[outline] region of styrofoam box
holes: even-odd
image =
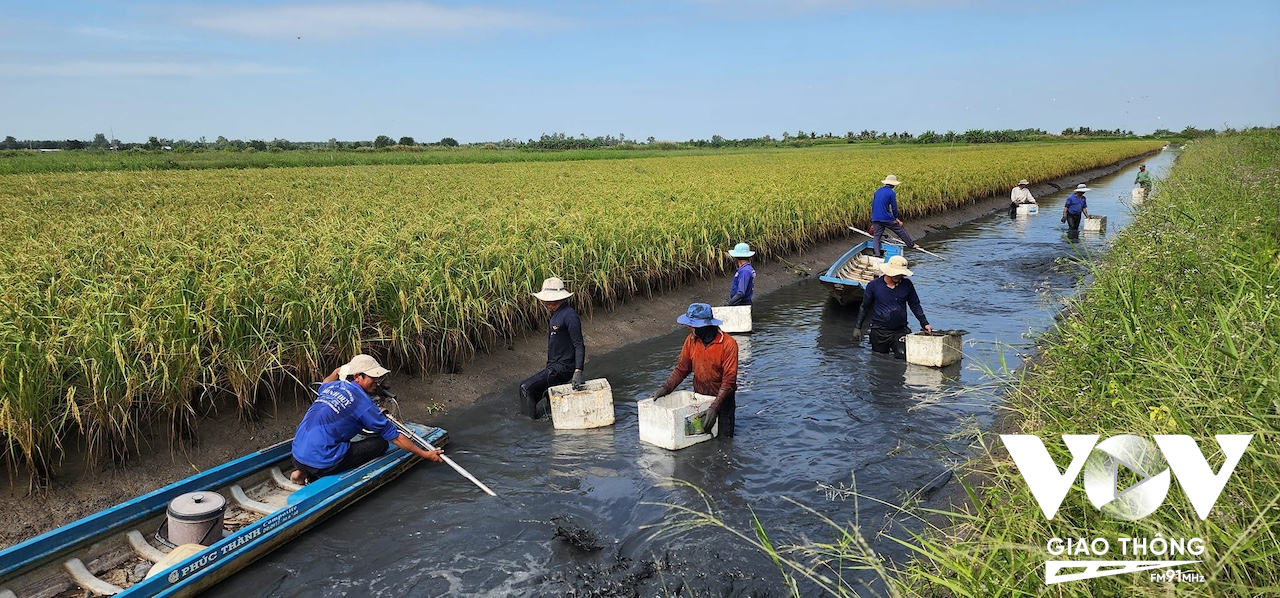
[[[1134,187],[1131,193],[1132,202],[1135,204],[1141,204],[1145,199],[1145,189],[1141,187]]]
[[[549,388],[550,405],[553,427],[557,429],[585,429],[602,427],[614,424],[615,416],[611,387],[606,378],[586,380],[584,390],[574,391],[570,383]]]
[[[742,306],[717,306],[712,308],[714,318],[722,321],[721,330],[727,333],[750,333],[752,329],[751,305],[744,305]]]
[[[1017,207],[1017,215],[1025,215],[1038,214],[1038,204],[1019,204]]]
[[[1083,220],[1082,225],[1082,231],[1105,232],[1107,218],[1105,215],[1099,216],[1090,215]]]
[[[905,336],[906,352],[906,362],[913,364],[935,367],[947,366],[960,360],[961,355],[962,336],[947,334],[930,335],[922,332],[918,332]]]
[[[665,396],[642,400],[637,403],[640,440],[669,450],[678,450],[712,438],[713,434],[704,434],[687,435],[685,428],[686,420],[709,408],[714,400],[713,396],[698,394],[691,391],[676,391]],[[713,428],[713,432],[718,432],[718,422]]]

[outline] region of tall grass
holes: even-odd
[[[907,219],[1005,191],[1020,177],[1044,179],[1112,163],[1159,147],[1148,141],[973,148],[827,148],[619,161],[0,175],[0,212],[8,226],[0,234],[0,422],[8,459],[41,469],[58,460],[61,439],[82,432],[99,453],[125,454],[138,426],[150,418],[186,423],[213,395],[233,394],[245,413],[257,409],[259,389],[296,378],[305,383],[322,365],[361,350],[372,351],[406,368],[448,367],[543,317],[531,293],[545,276],[561,276],[581,295],[603,304],[726,267],[723,249],[746,239],[767,256],[846,233],[844,226],[868,221],[870,195],[888,171],[905,180],[900,199]]]
[[[969,500],[963,507],[944,513],[904,507],[900,514],[924,532],[896,540],[913,553],[915,561],[892,569],[892,593],[924,596],[1271,596],[1280,594],[1280,469],[1277,426],[1280,421],[1280,132],[1220,137],[1191,144],[1102,262],[1091,268],[1095,281],[1071,307],[1069,316],[1041,341],[1042,361],[1022,374],[1008,397],[1007,429],[1040,436],[1062,470],[1071,459],[1058,435],[1185,434],[1196,438],[1215,472],[1223,463],[1214,434],[1255,434],[1208,519],[1201,521],[1177,483],[1172,485],[1163,506],[1146,518],[1127,523],[1105,517],[1089,503],[1078,479],[1052,521],[1045,520],[1018,470],[995,434],[980,436],[977,455],[960,478]],[[1180,567],[1204,575],[1206,582],[1151,582],[1146,571],[1045,586],[1044,563],[1052,558],[1044,545],[1051,538],[1109,538],[1113,548],[1107,559],[1144,558],[1119,555],[1117,537],[1153,537],[1158,533],[1167,538],[1203,538],[1207,547],[1201,564]],[[848,550],[839,557],[852,562],[869,560],[864,550]],[[826,591],[834,595],[850,595],[854,588],[844,584]],[[856,534],[856,527],[847,527],[840,535]]]

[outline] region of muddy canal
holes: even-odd
[[[439,421],[452,435],[451,456],[501,495],[490,499],[445,466],[419,465],[391,484],[215,588],[208,595],[241,598],[248,596],[786,596],[786,591],[772,563],[720,529],[655,540],[650,537],[668,510],[652,503],[702,504],[693,490],[665,485],[673,477],[704,489],[728,523],[746,532],[752,509],[775,539],[829,541],[834,535],[822,522],[784,498],[792,498],[839,522],[858,520],[875,549],[893,558],[905,558],[902,549],[875,534],[902,531],[888,509],[872,502],[836,499],[824,488],[856,485],[860,492],[895,504],[916,495],[927,503],[951,492],[950,469],[964,458],[974,430],[992,425],[991,372],[1016,367],[1031,347],[1029,336],[1048,327],[1078,279],[1079,268],[1063,262],[1081,253],[1105,250],[1108,236],[1083,232],[1079,244],[1069,245],[1059,217],[1066,190],[1040,198],[1040,214],[1010,221],[1005,211],[926,237],[925,247],[947,259],[909,252],[925,312],[936,327],[967,330],[964,361],[944,370],[914,366],[875,354],[851,341],[853,312],[833,305],[822,285],[810,278],[756,300],[754,334],[742,337],[737,437],[672,452],[639,443],[634,399],[657,387],[672,368],[685,332],[680,331],[589,358],[589,377],[608,377],[616,400],[617,425],[597,430],[563,431],[518,417],[514,388],[448,414]],[[1090,183],[1089,212],[1108,216],[1108,235],[1128,224],[1135,165]],[[1173,157],[1168,150],[1146,161],[1157,178],[1163,177]]]

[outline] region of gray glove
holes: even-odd
[[[718,417],[716,409],[708,408],[702,415],[702,422],[703,432],[710,435]]]
[[[579,370],[574,372],[571,381],[572,389],[576,391],[584,390],[585,386],[584,376],[581,370]]]

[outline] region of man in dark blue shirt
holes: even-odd
[[[550,312],[547,360],[546,367],[523,381],[519,390],[522,413],[534,419],[540,419],[548,413],[548,401],[544,396],[548,388],[570,382],[576,391],[584,387],[583,368],[585,357],[585,346],[578,314],[566,301],[573,294],[566,290],[562,279],[554,277],[544,281],[541,291],[533,295],[544,303]]]
[[[895,187],[900,183],[895,175],[890,174],[882,182],[884,186],[878,189],[873,195],[871,232],[873,237],[873,250],[876,256],[882,256],[881,249],[883,232],[887,228],[892,231],[908,246],[919,249],[919,245],[915,243],[905,229],[899,215]]]
[[[746,243],[740,243],[727,253],[737,260],[737,269],[731,284],[730,297],[725,305],[732,306],[752,305],[754,285],[754,270],[750,263],[750,258],[755,254]]]
[[[1064,205],[1062,221],[1068,223],[1068,239],[1077,239],[1082,215],[1088,218],[1087,206],[1087,202],[1085,198],[1085,193],[1092,190],[1082,183],[1078,185],[1073,194],[1068,196]]]
[[[925,331],[933,331],[932,326],[928,322],[913,284],[907,277],[911,275],[906,257],[894,256],[880,266],[883,275],[866,283],[863,300],[856,324],[855,339],[860,340],[862,328],[867,319],[871,319],[870,338],[873,351],[884,353],[893,352],[895,358],[905,359],[906,354],[904,337],[912,332],[908,326],[907,312],[908,306]]]
[[[402,434],[384,415],[368,394],[376,389],[380,378],[388,373],[372,356],[361,354],[330,375],[318,389],[318,395],[297,428],[291,450],[295,468],[291,476],[293,483],[304,484],[315,479],[353,469],[384,454],[389,443],[431,461],[442,462],[440,450],[427,451]],[[352,438],[363,430],[371,430],[376,434],[353,442]]]

